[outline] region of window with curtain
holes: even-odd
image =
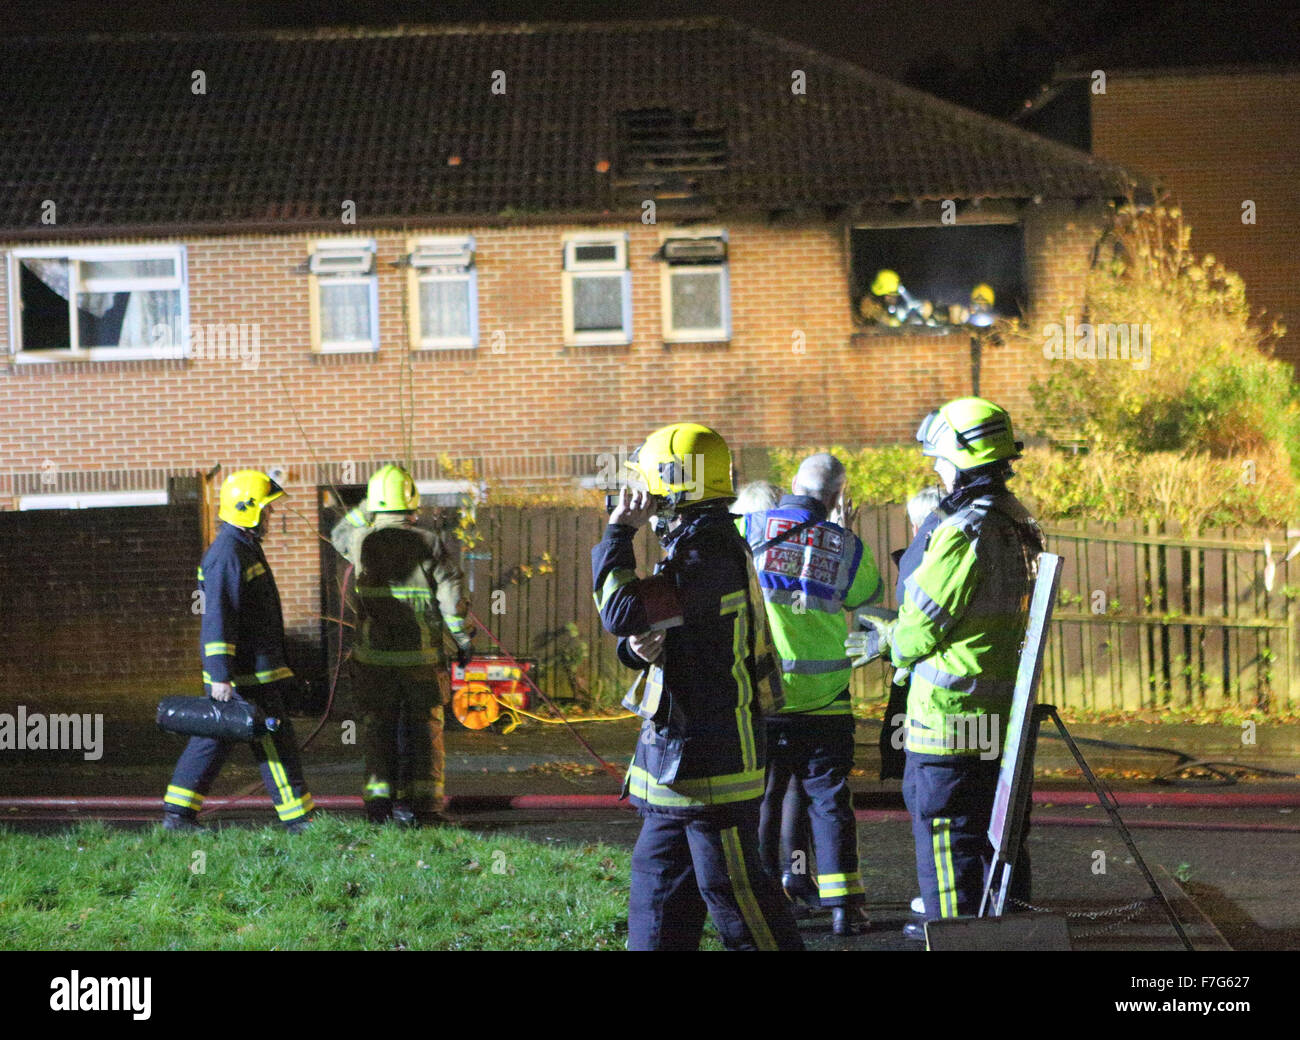
[[[11,254],[10,305],[19,317],[15,349],[30,360],[122,359],[184,356],[187,308],[184,247],[180,247],[81,247],[65,249],[16,250]]]

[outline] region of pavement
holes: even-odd
[[[1300,846],[1300,726],[1260,724],[1247,744],[1239,727],[1172,724],[1071,725],[1071,734],[1084,739],[1083,754],[1122,800],[1121,815],[1157,883],[1172,901],[1196,949],[1300,950],[1300,880],[1294,867]],[[1034,822],[1027,844],[1034,864],[1033,906],[1065,915],[1074,949],[1172,951],[1183,948],[1131,852],[1080,776],[1068,748],[1045,731],[1037,749]],[[897,781],[878,781],[877,725],[859,725],[854,789],[862,864],[873,928],[847,941],[830,937],[828,916],[812,917],[801,926],[810,947],[824,949],[920,950],[900,935],[916,885],[912,838]],[[513,733],[449,731],[447,737],[448,793],[468,806],[470,796],[617,794],[618,785],[563,727],[527,722]],[[106,718],[104,756],[92,763],[75,752],[3,751],[0,797],[143,795],[160,797],[183,740],[156,731],[151,721]],[[461,824],[479,833],[513,833],[542,842],[605,842],[630,848],[640,825],[635,814],[618,808],[511,811],[460,812]],[[359,750],[344,742],[340,720],[326,724],[303,758],[314,795],[356,795],[363,779]],[[579,730],[600,755],[623,767],[637,736],[633,722],[579,724]],[[256,768],[236,753],[212,794],[235,794],[258,781]],[[1212,774],[1157,785],[1150,780],[1179,761],[1231,762]],[[9,811],[0,818],[12,827],[48,829],[71,818]],[[238,807],[220,815],[229,824],[266,823],[266,811]],[[300,739],[313,729],[314,720],[294,720]],[[1164,804],[1171,793],[1190,796],[1192,804]]]

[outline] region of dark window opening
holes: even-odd
[[[851,230],[850,289],[855,321],[869,328],[910,328],[937,331],[986,326],[1000,318],[1022,318],[1028,306],[1024,261],[1023,229],[1018,225],[972,225]]]

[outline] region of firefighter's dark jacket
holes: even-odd
[[[749,550],[724,508],[686,512],[679,527],[664,537],[666,555],[652,578],[637,578],[633,528],[610,524],[592,553],[595,598],[605,630],[620,637],[619,659],[631,668],[647,669],[647,664],[629,650],[626,638],[666,624],[663,656],[648,671],[647,683],[662,683],[658,711],[644,723],[625,785],[633,804],[643,811],[681,816],[697,815],[762,797],[765,759],[761,714],[754,683],[754,609],[762,611],[762,603],[750,603]]]
[[[331,533],[332,545],[356,567],[355,595],[359,625],[354,637],[353,658],[364,664],[392,667],[444,667],[445,661],[442,632],[444,624],[459,647],[468,647],[470,639],[462,594],[462,576],[454,542],[415,524],[405,513],[378,513],[367,523],[364,509],[357,507],[336,524]]]
[[[246,688],[293,677],[286,663],[283,618],[278,590],[258,539],[248,530],[223,522],[202,560],[198,573],[201,609],[200,644],[205,682],[223,682]]]

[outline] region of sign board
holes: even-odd
[[[1059,586],[1062,557],[1044,551],[1039,555],[1037,576],[1030,604],[1029,619],[1019,664],[989,828],[987,834],[994,851],[994,875],[1003,874],[1002,896],[1006,895],[1006,881],[1019,849],[1033,776],[1033,746],[1036,733],[1033,716],[1046,642],[1046,636]],[[992,916],[1000,916],[1003,898],[994,892]]]

